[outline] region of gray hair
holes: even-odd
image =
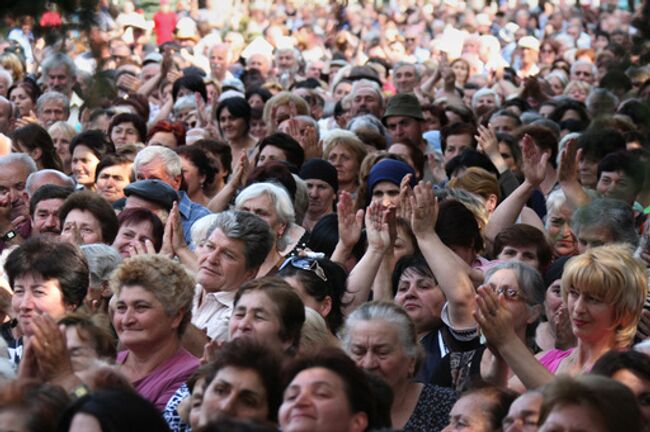
[[[69,98],[62,93],[55,91],[47,91],[39,97],[36,103],[37,114],[38,113],[40,114],[43,108],[44,104],[53,101],[57,101],[61,102],[64,106],[65,112],[68,117],[70,110],[70,102]]]
[[[66,134],[70,138],[68,139],[72,140],[76,134],[75,128],[65,121],[57,121],[51,125],[48,129],[48,133],[51,135],[56,132],[61,131]]]
[[[559,188],[552,191],[548,196],[546,200],[547,218],[549,213],[559,210],[561,206],[567,204],[567,200],[566,196],[561,188]]]
[[[244,244],[244,253],[247,270],[258,268],[265,260],[273,245],[273,235],[268,224],[258,216],[252,213],[234,210],[229,210],[217,214],[213,224],[208,231],[212,232],[217,229],[221,230],[225,236],[230,239],[239,240]]]
[[[91,244],[80,245],[80,248],[88,263],[90,274],[90,287],[99,287],[103,282],[107,282],[110,278],[113,272],[123,260],[121,255],[112,247],[105,244],[95,243]]]
[[[628,243],[635,247],[637,246],[639,239],[638,233],[635,229],[635,224],[634,213],[631,207],[623,201],[605,198],[594,199],[589,205],[578,208],[574,213],[572,217],[572,229],[579,239],[582,228],[587,228],[600,227],[608,230],[612,238],[614,243]]]
[[[418,82],[421,78],[421,74],[416,64],[410,62],[402,61],[398,61],[393,67],[393,73],[397,72],[400,68],[407,66],[412,67],[414,70],[415,76]]]
[[[550,83],[550,79],[555,78],[559,80],[563,87],[564,87],[568,84],[569,80],[566,74],[563,70],[555,70],[551,72],[543,79]]]
[[[376,82],[366,79],[361,79],[354,82],[350,94],[353,99],[356,93],[362,89],[369,89],[375,93],[379,99],[382,106],[384,106],[385,100],[382,92],[380,86]]]
[[[500,263],[490,268],[485,274],[485,281],[488,283],[490,279],[497,271],[506,269],[513,270],[516,276],[517,282],[520,290],[524,292],[527,303],[532,306],[544,304],[546,288],[541,275],[536,269],[529,265],[519,261],[514,260]]]
[[[200,218],[193,223],[190,229],[190,233],[193,245],[198,245],[206,240],[211,234],[214,228],[214,224],[217,214],[211,213]]]
[[[22,164],[28,171],[28,175],[33,173],[37,171],[37,166],[33,159],[28,155],[24,153],[11,153],[4,156],[0,156],[0,167],[2,167],[13,164],[18,163]]]
[[[254,183],[248,186],[240,192],[235,201],[235,206],[238,210],[246,201],[265,195],[270,199],[271,204],[279,219],[282,223],[287,224],[287,228],[295,222],[295,213],[291,199],[285,188],[275,183],[267,182],[261,182],[259,183]],[[286,229],[282,237],[277,239],[277,246],[279,250],[283,250],[287,244],[289,230]]]
[[[26,180],[25,189],[30,195],[35,191],[31,191],[32,186],[35,181],[42,175],[52,175],[58,177],[64,184],[65,182],[65,187],[68,187],[74,190],[75,184],[74,180],[60,171],[53,169],[43,169],[30,173]]]
[[[148,164],[157,159],[161,160],[168,175],[175,178],[182,174],[182,161],[180,156],[172,150],[166,147],[154,145],[145,148],[138,152],[133,165],[133,169],[137,178],[137,175],[141,166]]]
[[[571,65],[570,74],[572,76],[574,75],[576,70],[578,66],[584,65],[588,65],[591,68],[594,79],[597,77],[598,73],[597,66],[594,64],[588,61],[584,60],[577,60]]]
[[[481,88],[473,95],[471,104],[474,111],[479,98],[490,95],[494,97],[495,101],[495,105],[498,109],[501,105],[500,97],[496,91],[490,88]]]
[[[300,115],[293,117],[296,120],[308,123],[311,126],[315,129],[316,135],[316,140],[319,141],[320,139],[320,128],[317,121],[312,117],[307,115]]]
[[[4,79],[5,80],[7,84],[6,85],[7,89],[11,87],[13,84],[13,78],[10,72],[0,66],[0,79]]]
[[[382,136],[386,136],[387,132],[386,128],[378,118],[371,114],[363,114],[365,115],[358,116],[351,119],[346,128],[354,133],[355,133],[359,130],[365,129],[369,129],[373,131]]]
[[[384,321],[392,325],[398,334],[398,338],[406,355],[411,358],[417,358],[421,356],[421,349],[417,341],[417,337],[414,323],[405,311],[394,303],[383,301],[374,301],[363,304],[351,313],[347,318],[340,335],[345,350],[349,352],[351,348],[350,332],[356,323],[378,320]]]
[[[292,174],[293,177],[296,183],[296,191],[294,201],[295,223],[302,224],[303,219],[308,207],[309,203],[309,198],[307,186],[306,182],[296,174]]]
[[[585,101],[588,113],[590,114],[591,118],[595,118],[599,116],[614,113],[619,103],[618,97],[608,90],[603,88],[593,88]]]
[[[558,147],[558,154],[556,160],[557,165],[559,166],[562,153],[566,145],[570,140],[574,139],[578,139],[582,134],[579,132],[572,132],[567,134],[559,140]]]
[[[61,65],[65,66],[68,72],[69,77],[74,78],[76,75],[76,66],[73,60],[67,55],[61,52],[55,52],[45,58],[41,64],[41,67],[43,75],[47,75],[50,69]]]
[[[176,117],[179,111],[190,108],[195,110],[198,109],[194,95],[184,95],[186,96],[179,97],[176,101],[173,106],[173,113]]]

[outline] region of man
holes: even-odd
[[[578,60],[571,65],[570,76],[570,81],[582,81],[592,85],[595,81],[597,77],[597,69],[595,65],[587,61],[583,60]]]
[[[633,248],[637,246],[639,238],[635,226],[634,212],[630,206],[622,201],[613,199],[604,198],[594,200],[588,205],[578,208],[572,216],[572,228],[578,240],[578,248],[581,253],[591,248],[611,243],[629,243]]]
[[[237,290],[244,282],[255,277],[259,267],[263,263],[273,244],[273,236],[267,223],[259,217],[251,213],[238,211],[226,211],[217,214],[209,232],[199,248],[199,270],[196,277],[200,288],[195,299],[192,315],[192,323],[197,327],[206,331],[208,336],[213,340],[220,342],[227,340],[228,324]]]
[[[253,69],[257,69],[265,80],[268,78],[271,71],[272,63],[272,59],[264,53],[252,53],[246,60],[246,67],[248,70]]]
[[[280,77],[285,73],[292,77],[298,73],[300,68],[300,60],[301,60],[299,51],[293,48],[282,48],[276,50],[275,57],[277,72],[277,76]]]
[[[235,78],[229,70],[232,63],[232,57],[230,47],[226,44],[220,43],[222,44],[217,44],[211,47],[209,53],[209,59],[212,78],[217,80],[221,83],[225,80]]]
[[[71,125],[76,126],[79,122],[79,108],[83,105],[83,101],[73,90],[76,80],[76,67],[72,59],[68,56],[60,52],[55,52],[44,59],[41,66],[48,91],[55,91],[63,94],[69,101],[68,115],[66,118]]]
[[[411,63],[403,62],[398,62],[395,66],[393,72],[393,77],[394,85],[398,94],[407,93],[413,93],[415,88],[419,85],[420,80],[420,76],[415,65]]]
[[[492,115],[489,120],[488,125],[493,128],[496,133],[502,133],[511,134],[522,124],[520,118],[510,111],[506,109],[501,109]]]
[[[180,156],[173,151],[165,147],[159,146],[150,146],[140,151],[134,161],[134,168],[136,180],[157,179],[163,181],[169,185],[177,192],[179,197],[178,208],[180,213],[184,234],[184,238],[188,245],[192,246],[190,230],[195,221],[206,215],[210,214],[209,210],[201,205],[192,202],[185,191],[180,190],[183,178],[182,173],[182,162]]]
[[[411,175],[410,182],[411,187],[414,187],[416,183],[415,172],[409,165],[402,161],[391,159],[384,159],[375,164],[369,172],[367,185],[368,195],[370,203],[379,202],[385,208],[395,208],[399,207],[399,202],[400,186],[403,179],[406,175]]]
[[[0,95],[0,134],[8,135],[12,131],[14,122],[14,108],[11,102],[4,97]]]
[[[322,217],[333,212],[338,190],[337,170],[330,163],[322,159],[312,159],[303,165],[299,175],[305,181],[309,198],[309,202],[307,210],[303,219],[302,226],[310,231]]]
[[[352,117],[365,114],[372,114],[378,118],[382,118],[384,111],[384,100],[379,85],[373,81],[362,79],[354,82],[351,92],[351,107],[350,109]]]
[[[29,237],[31,229],[29,218],[28,196],[25,190],[26,180],[31,173],[36,171],[36,165],[30,157],[22,153],[13,153],[8,155],[0,157],[0,208],[0,250],[4,249],[7,245],[21,240],[17,238],[17,233],[24,239]]]
[[[32,224],[32,235],[40,235],[52,237],[58,237],[61,232],[61,222],[59,216],[59,211],[65,200],[73,192],[73,188],[49,184],[45,184],[33,193],[30,200],[30,213]]]
[[[444,127],[441,132],[441,147],[443,154],[445,164],[465,150],[470,149],[475,149],[477,145],[474,137],[476,133],[475,128],[471,125],[467,123],[456,123],[449,126]]]
[[[36,106],[36,114],[39,121],[46,129],[58,121],[66,121],[70,116],[70,100],[63,94],[56,91],[48,91],[38,98]]]
[[[174,202],[178,201],[178,195],[172,187],[163,181],[156,179],[135,181],[124,188],[126,200],[124,205],[124,209],[133,208],[144,208],[149,210],[158,216],[163,223],[166,223]]]
[[[74,189],[75,187],[75,181],[58,170],[50,169],[41,169],[43,170],[36,171],[32,173],[27,177],[25,189],[29,197],[32,197],[37,190],[42,186],[47,185],[55,185],[67,188]]]
[[[412,94],[398,94],[390,99],[387,105],[384,117],[383,116],[382,121],[387,128],[393,143],[397,143],[409,140],[417,145],[424,154],[427,149],[427,143],[422,137],[425,127],[424,118],[420,104],[417,98]]]
[[[11,74],[7,70],[0,68],[0,97],[7,97],[8,90],[13,84],[13,78]]]
[[[644,183],[644,167],[642,162],[626,151],[611,153],[605,156],[598,165],[598,180],[596,189],[604,198],[618,199],[632,206],[633,206],[636,200],[637,196],[641,191]]]
[[[521,51],[521,64],[518,71],[518,76],[523,79],[529,77],[536,76],[540,70],[538,66],[540,47],[540,43],[534,36],[525,36],[518,40],[518,45]]]

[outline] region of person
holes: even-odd
[[[0,249],[6,248],[8,244],[16,244],[22,239],[28,238],[30,234],[28,219],[29,212],[28,197],[25,191],[26,182],[29,175],[37,171],[36,164],[28,155],[17,153],[0,156],[0,190],[2,207],[8,211],[0,220]]]
[[[34,172],[28,176],[25,185],[25,190],[30,198],[30,199],[41,186],[48,185],[56,185],[70,189],[74,189],[75,183],[73,179],[60,171],[51,169],[42,169]]]
[[[108,130],[108,135],[115,148],[118,150],[126,145],[131,144],[144,143],[147,136],[146,123],[141,119],[139,115],[128,113],[119,113],[112,118]]]
[[[412,187],[416,185],[416,175],[414,169],[404,162],[400,160],[388,159],[384,159],[373,165],[369,172],[367,184],[367,202],[370,204],[377,202],[385,209],[390,208],[396,208],[400,207],[400,189],[405,177],[410,176],[408,184]]]
[[[553,257],[570,256],[578,254],[578,244],[576,236],[571,227],[573,211],[575,210],[567,200],[564,193],[561,189],[557,189],[550,193],[546,201],[547,214],[545,220],[545,230],[550,244],[553,249]]]
[[[335,167],[337,171],[337,178],[339,186],[339,195],[343,190],[354,195],[357,189],[359,180],[357,176],[364,158],[368,152],[364,145],[352,132],[335,130],[329,133],[323,140],[324,147],[323,158]]]
[[[273,161],[280,161],[286,163],[292,171],[297,172],[301,167],[304,161],[305,155],[304,151],[299,142],[288,134],[281,132],[277,132],[263,138],[259,143],[257,147],[258,155],[256,166],[260,166]]]
[[[124,188],[134,181],[134,177],[132,167],[133,163],[128,157],[118,154],[109,154],[100,160],[95,169],[96,177],[95,182],[97,193],[112,204],[124,198],[125,199]]]
[[[191,201],[207,207],[211,197],[210,191],[213,190],[213,185],[216,179],[216,175],[219,171],[210,157],[201,148],[194,146],[182,146],[175,149],[176,153],[180,155],[182,159],[183,169],[183,176],[186,186],[188,195]]]
[[[315,158],[309,160],[302,166],[299,175],[306,183],[309,196],[309,204],[301,225],[306,229],[311,231],[321,217],[333,212],[338,190],[337,170],[328,162],[321,159]]]
[[[37,84],[32,79],[26,79],[22,81],[16,82],[7,90],[7,98],[12,102],[13,102],[18,110],[18,117],[30,116],[36,108],[36,102],[40,95],[41,91]]]
[[[59,121],[51,125],[47,131],[51,138],[56,152],[61,160],[63,167],[62,171],[66,174],[71,174],[71,155],[69,147],[77,132],[67,122]]]
[[[116,340],[109,326],[107,317],[101,313],[92,316],[77,312],[69,313],[58,321],[58,325],[62,327],[65,334],[66,346],[74,372],[82,372],[99,367],[104,364],[110,364],[114,362],[116,355]]]
[[[211,340],[226,341],[228,330],[228,320],[233,310],[233,304],[237,289],[245,282],[255,276],[264,260],[271,250],[273,243],[273,236],[267,223],[258,216],[248,212],[234,211],[225,211],[216,215],[198,251],[199,268],[196,278],[199,285],[193,304],[193,324],[200,329],[204,329]]]
[[[39,235],[54,237],[58,237],[61,232],[61,221],[59,217],[59,211],[64,202],[72,192],[72,189],[50,184],[46,184],[37,189],[30,199],[30,215],[32,226],[32,236]]]
[[[124,210],[118,215],[119,229],[112,244],[113,248],[118,251],[123,258],[128,258],[135,255],[145,253],[155,253],[159,252],[162,245],[164,226],[158,217],[152,212],[145,208],[130,208]]]
[[[110,246],[102,243],[93,243],[89,244],[81,245],[80,248],[88,263],[90,274],[90,281],[87,294],[84,302],[87,311],[91,311],[95,315],[99,315],[104,317],[108,317],[109,309],[109,304],[112,294],[109,284],[110,277],[113,272],[123,260],[121,255],[114,249]]]
[[[543,232],[536,228],[526,224],[516,224],[503,230],[496,236],[493,247],[493,254],[498,260],[503,261],[517,260],[525,263],[533,267],[543,273],[547,268],[551,261],[552,255],[552,251]]]
[[[20,379],[5,383],[0,391],[0,427],[7,430],[21,430],[31,432],[41,431],[46,432],[53,432],[57,430],[60,413],[65,410],[70,401],[69,397],[61,387],[47,383],[41,383],[35,380],[27,379]]]
[[[154,145],[164,146],[173,149],[177,149],[177,148],[185,145],[186,130],[184,124],[180,122],[170,122],[165,120],[161,120],[151,127],[147,132],[146,143],[147,146]]]
[[[80,191],[72,194],[64,201],[59,210],[59,217],[61,221],[61,238],[74,243],[80,244],[99,243],[112,244],[118,231],[119,223],[112,207],[105,199],[90,191]]]
[[[240,97],[226,98],[220,102],[215,111],[215,115],[220,134],[231,148],[232,160],[233,165],[230,167],[234,171],[242,153],[247,154],[258,141],[249,134],[250,128],[251,109],[245,99]]]
[[[461,154],[464,150],[471,149],[475,149],[477,145],[475,137],[476,133],[475,128],[471,125],[467,123],[455,123],[444,127],[441,131],[441,149],[444,156],[445,165],[446,164],[455,157]]]
[[[112,322],[118,336],[120,345],[124,350],[117,354],[117,364],[121,373],[126,376],[140,395],[154,404],[158,410],[162,411],[170,398],[198,366],[198,359],[183,348],[181,344],[181,339],[191,320],[191,310],[194,280],[181,265],[168,258],[158,255],[144,255],[131,258],[123,262],[112,275],[110,284],[114,297]]]
[[[110,153],[115,153],[115,148],[112,142],[110,142],[102,132],[95,130],[90,130],[78,134],[72,141],[69,148],[69,152],[71,156],[71,165],[72,175],[79,188],[87,189],[92,191],[95,190],[96,172],[96,168],[101,159]]]
[[[570,257],[560,257],[553,262],[546,271],[544,275],[544,283],[546,287],[546,291],[544,303],[544,311],[542,319],[536,330],[536,344],[542,350],[549,350],[555,348],[566,349],[575,346],[576,340],[571,328],[566,305],[563,303],[561,293],[561,279],[566,263]]]
[[[591,248],[597,247],[612,243],[625,243],[635,248],[639,241],[639,236],[635,228],[634,210],[627,204],[619,200],[604,198],[599,198],[586,205],[579,208],[572,215],[572,229],[578,239],[578,253],[583,253]]]
[[[419,367],[420,349],[416,340],[415,326],[404,310],[395,304],[386,302],[366,302],[347,316],[342,334],[343,345],[346,351],[359,367],[384,379],[393,392],[394,400],[390,410],[393,427],[410,431],[439,431],[446,426],[449,413],[457,397],[455,391],[434,385],[417,383],[412,380]]]
[[[409,140],[413,143],[424,153],[427,149],[426,142],[421,135],[426,131],[423,113],[417,98],[412,94],[407,93],[405,94],[399,94],[389,99],[382,121],[389,133],[393,143],[401,142],[405,140]]]
[[[289,368],[282,403],[279,410],[279,425],[284,432],[323,432],[334,430],[345,432],[364,432],[380,426],[377,403],[374,397],[369,379],[342,351],[335,349],[321,351],[314,355],[297,360]],[[326,393],[328,397],[318,397]],[[310,415],[303,415],[306,411]]]
[[[29,124],[22,127],[15,129],[11,135],[15,152],[21,152],[29,155],[36,163],[38,169],[51,169],[63,171],[63,165],[59,156],[54,147],[52,139],[46,130],[42,127],[36,124]]]
[[[524,392],[511,403],[507,414],[502,421],[502,428],[503,432],[509,432],[536,431],[539,424],[540,411],[543,399],[542,391],[536,390]]]
[[[126,201],[124,204],[124,210],[132,208],[144,208],[150,210],[160,219],[163,224],[166,224],[175,202],[178,202],[178,194],[171,186],[160,180],[153,179],[149,180],[142,180],[133,182],[124,188],[124,193],[126,197]]]
[[[449,424],[442,432],[460,432],[466,430],[470,430],[474,432],[485,432],[499,430],[502,424],[502,420],[506,415],[510,406],[515,399],[516,393],[496,387],[480,387],[475,389],[469,390],[461,395],[454,405],[450,413]]]
[[[66,121],[70,115],[70,101],[65,95],[57,91],[50,90],[42,94],[38,99],[36,105],[36,113],[38,121],[46,128],[50,127],[55,123],[59,121]]]

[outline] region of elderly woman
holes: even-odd
[[[66,240],[78,244],[102,243],[112,244],[118,232],[119,223],[114,211],[108,201],[96,194],[88,191],[80,191],[70,195],[64,202],[59,211],[62,229],[61,237]]]
[[[271,134],[277,132],[278,126],[286,119],[300,115],[310,115],[310,108],[306,101],[301,97],[285,91],[281,91],[266,102],[263,112],[263,119],[267,126],[268,133]]]
[[[573,258],[566,264],[561,281],[562,298],[567,307],[572,330],[577,339],[577,347],[565,351],[556,349],[538,354],[538,362],[519,340],[513,337],[510,314],[516,319],[516,314],[507,311],[484,290],[480,290],[479,312],[477,318],[491,346],[495,347],[527,388],[536,388],[551,381],[554,374],[565,374],[574,376],[590,370],[598,359],[609,350],[628,348],[632,343],[647,294],[647,277],[644,266],[632,256],[631,252],[623,245],[608,245],[587,250],[582,254]]]
[[[119,229],[112,245],[122,257],[127,258],[144,253],[155,253],[159,251],[162,245],[164,226],[160,219],[152,212],[148,209],[135,207],[126,209],[118,215]]]
[[[181,345],[181,338],[191,319],[191,311],[195,282],[180,264],[159,255],[144,255],[131,258],[122,263],[112,276],[110,284],[114,294],[112,322],[119,339],[120,345],[124,350],[117,355],[117,362],[121,373],[127,377],[139,394],[153,403],[159,410],[163,409],[172,395],[189,377],[198,366],[198,359],[185,350]]]
[[[354,195],[359,185],[358,174],[362,163],[367,153],[366,147],[361,140],[358,139],[354,133],[347,131],[338,130],[330,132],[324,139],[323,142],[325,148],[323,158],[329,162],[336,168],[339,187],[339,193],[345,191]]]
[[[88,310],[108,314],[109,301],[112,295],[109,284],[110,276],[122,261],[122,256],[110,246],[102,243],[89,244],[81,245],[80,248],[87,260],[90,273],[90,281],[87,294],[84,303]]]
[[[567,200],[564,193],[561,189],[557,189],[550,193],[546,201],[547,213],[545,221],[545,227],[548,239],[553,249],[553,254],[555,257],[576,255],[578,252],[578,244],[577,239],[571,227],[571,220],[574,209]]]
[[[506,416],[509,407],[516,398],[516,393],[496,387],[483,387],[464,392],[455,404],[450,413],[449,425],[442,432],[462,432],[466,431],[479,432],[501,431],[502,419]]]
[[[345,350],[360,368],[377,375],[384,379],[393,392],[393,403],[391,407],[392,426],[397,429],[412,431],[439,431],[447,424],[449,413],[456,399],[455,391],[430,384],[422,384],[412,381],[418,369],[420,361],[420,349],[417,343],[415,326],[405,311],[394,303],[380,302],[370,302],[362,305],[348,316],[342,334]]]
[[[54,147],[62,162],[63,166],[63,171],[67,174],[71,174],[71,155],[69,147],[76,134],[75,129],[66,122],[60,121],[53,124],[48,130],[48,132],[52,140]]]

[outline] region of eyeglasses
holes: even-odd
[[[526,299],[518,289],[509,287],[496,287],[492,286],[493,292],[498,295],[503,295],[506,299],[516,301],[518,300],[527,301]]]
[[[308,271],[313,273],[320,278],[323,282],[327,282],[327,277],[323,269],[319,264],[316,259],[309,257],[294,256],[288,259],[283,263],[279,269],[280,272],[289,265],[297,269]]]

